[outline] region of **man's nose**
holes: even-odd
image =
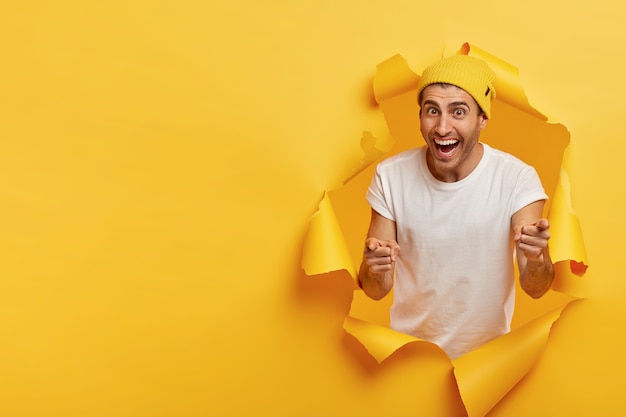
[[[451,124],[449,119],[447,115],[446,114],[442,114],[438,119],[435,128],[436,133],[440,135],[441,136],[445,136],[449,133],[450,133],[451,128]]]

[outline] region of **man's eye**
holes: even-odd
[[[429,108],[428,110],[427,108],[427,113],[433,115],[438,114],[437,109],[433,108]]]
[[[465,110],[463,109],[457,109],[454,111],[454,115],[458,117],[464,116],[465,114]]]

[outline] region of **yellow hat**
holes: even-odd
[[[443,83],[454,85],[464,90],[474,98],[487,117],[490,118],[490,110],[491,101],[495,99],[496,93],[493,84],[497,76],[487,64],[487,63],[479,59],[466,55],[454,55],[431,65],[425,69],[418,83],[418,97],[420,96],[423,89],[432,84]]]

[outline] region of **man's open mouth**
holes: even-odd
[[[446,140],[435,140],[435,143],[440,153],[445,154],[449,154],[453,152],[455,150],[459,143],[459,141],[454,139],[448,139]]]

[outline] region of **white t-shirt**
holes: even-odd
[[[515,294],[511,218],[513,214],[530,203],[547,198],[535,169],[513,156],[483,144],[484,152],[482,159],[472,173],[460,181],[451,183],[442,182],[433,177],[426,164],[426,146],[399,153],[379,164],[367,194],[367,199],[372,208],[384,217],[395,222],[400,253],[395,272],[394,302],[390,312],[391,328],[437,344],[453,359],[509,331],[514,307]]]

